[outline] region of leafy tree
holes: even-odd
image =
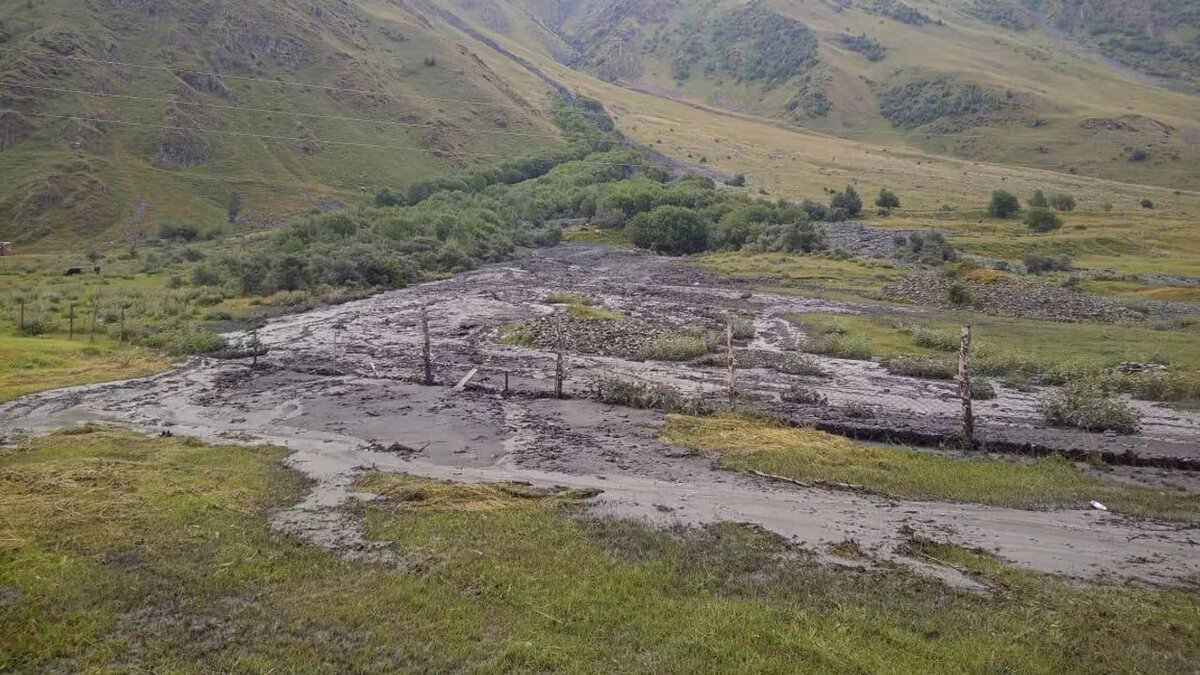
[[[856,217],[861,214],[863,203],[853,186],[848,186],[844,192],[839,193],[835,193],[831,199],[831,207],[834,209],[842,209],[851,217]]]
[[[1059,216],[1048,209],[1042,208],[1035,208],[1028,210],[1024,218],[1025,225],[1035,232],[1044,233],[1056,230],[1062,227],[1062,220]]]
[[[636,246],[671,255],[681,255],[695,253],[705,250],[708,243],[708,231],[705,223],[694,210],[677,206],[666,205],[658,207],[647,213],[639,213],[626,228],[629,238]]]
[[[1064,212],[1074,211],[1076,205],[1076,199],[1071,195],[1063,193],[1055,193],[1050,199],[1050,203],[1056,210]]]
[[[1042,190],[1037,189],[1027,203],[1030,208],[1048,208],[1050,204]]]
[[[901,204],[897,195],[893,192],[885,188],[880,190],[880,194],[875,203],[877,207],[889,209],[899,208]]]
[[[1011,217],[1020,211],[1020,205],[1018,199],[1012,194],[1004,190],[997,190],[993,192],[991,201],[988,208],[988,212],[991,217],[997,218],[1006,219]]]

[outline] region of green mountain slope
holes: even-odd
[[[306,211],[334,208],[383,186],[404,185],[469,165],[562,143],[546,111],[548,87],[521,67],[434,23],[434,18],[404,3],[361,0],[334,3],[251,0],[41,0],[7,4],[0,16],[0,239],[42,245],[117,241],[168,218],[220,222],[226,218],[233,193],[240,202],[235,227],[265,227]]]
[[[1189,189],[1200,188],[1200,98],[1177,90],[1193,73],[1187,45],[1194,43],[1193,1],[1139,3],[1136,12],[1109,0],[998,0],[540,0],[516,9],[517,0],[456,0],[455,11],[479,27],[595,77],[633,89],[889,145],[913,145],[935,153],[1131,182]],[[1129,56],[1142,47],[1130,46],[1118,61],[1109,37],[1129,34],[1139,24],[1175,47],[1160,49],[1154,72],[1171,78],[1149,76],[1144,66],[1153,59]],[[539,31],[518,33],[513,20],[491,26],[479,15],[482,6],[504,7],[509,17],[525,16]]]

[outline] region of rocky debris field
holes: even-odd
[[[1077,292],[1030,278],[1025,284],[1001,282],[986,284],[965,284],[976,294],[979,309],[986,312],[1015,317],[1057,321],[1132,322],[1143,321],[1147,316],[1131,310],[1116,301],[1101,297]],[[884,298],[935,307],[955,307],[950,298],[950,288],[956,281],[937,273],[930,272],[915,274],[884,289]]]
[[[738,396],[743,403],[784,420],[862,437],[937,442],[957,433],[960,406],[954,384],[891,375],[876,363],[816,357],[825,377],[790,376],[776,370],[784,354],[809,338],[787,318],[805,312],[846,313],[878,311],[878,306],[749,291],[676,260],[582,243],[524,253],[513,264],[489,267],[442,281],[272,321],[257,334],[270,351],[253,370],[247,362],[197,360],[180,370],[146,380],[48,392],[0,405],[0,427],[7,433],[44,431],[82,422],[105,422],[217,441],[284,444],[295,450],[288,462],[314,479],[313,490],[303,502],[277,515],[276,527],[353,556],[371,557],[374,550],[346,509],[355,478],[369,467],[463,481],[513,480],[602,491],[597,509],[667,523],[749,522],[812,544],[854,538],[875,554],[890,560],[908,532],[985,548],[1033,569],[1083,578],[1109,574],[1163,584],[1200,571],[1190,529],[1085,510],[1029,511],[964,504],[905,502],[869,495],[797,487],[713,469],[712,462],[657,440],[661,414],[601,404],[589,399],[593,380],[614,376],[722,401],[729,381],[720,346],[684,361],[644,360],[627,355],[662,336],[719,333],[728,315],[754,326],[754,337],[741,336],[736,348]],[[1046,427],[1037,413],[1037,393],[999,388],[997,399],[977,404],[979,436],[996,446],[1052,448],[1152,464],[1177,465],[1200,460],[1200,416],[1136,402],[1146,418],[1140,436],[1121,437]],[[566,292],[591,299],[595,307],[624,317],[610,320],[553,318],[568,308],[546,303],[551,294]],[[544,346],[555,325],[563,325],[567,400],[553,400],[556,346]],[[421,309],[429,316],[436,386],[421,386]],[[513,325],[533,326],[534,340],[527,346],[504,343]],[[813,390],[826,401],[801,405],[785,394],[798,385]]]

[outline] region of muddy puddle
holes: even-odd
[[[855,424],[932,434],[955,430],[958,410],[953,385],[893,376],[871,363],[821,358],[827,379],[795,378],[756,364],[808,339],[786,319],[792,314],[879,311],[845,302],[743,291],[675,261],[597,246],[571,245],[524,253],[511,265],[491,267],[440,282],[275,320],[257,334],[270,351],[255,370],[246,362],[199,360],[171,373],[145,380],[48,392],[0,406],[0,434],[46,431],[81,422],[106,422],[222,442],[283,444],[292,450],[288,463],[315,480],[313,490],[302,503],[276,515],[276,527],[356,558],[386,560],[389,552],[366,540],[344,506],[356,497],[352,485],[361,472],[376,469],[462,481],[518,480],[544,486],[601,489],[597,510],[662,523],[701,524],[724,520],[756,524],[815,548],[852,538],[879,558],[891,559],[909,532],[993,551],[1031,569],[1084,579],[1106,576],[1166,584],[1200,571],[1200,530],[1081,509],[1044,512],[944,503],[896,501],[869,495],[799,487],[712,469],[712,462],[656,440],[662,416],[587,401],[588,386],[593,377],[618,375],[695,391],[722,392],[728,375],[724,367],[634,360],[604,346],[641,345],[647,336],[685,329],[716,330],[730,312],[756,325],[756,336],[739,350],[739,392],[800,423]],[[996,400],[978,405],[982,434],[1015,442],[1029,439],[1094,451],[1182,458],[1200,456],[1200,417],[1148,406],[1145,433],[1127,438],[1044,429],[1036,419],[1036,395],[1003,389]],[[563,311],[545,302],[549,293],[566,291],[594,298],[626,320],[595,322],[619,327],[575,329],[590,344],[587,354],[566,348],[567,400],[553,400],[554,349],[508,346],[498,340],[505,326]],[[422,343],[418,316],[427,306],[438,387],[416,385]],[[795,381],[820,390],[830,405],[787,408],[778,395]],[[842,411],[852,404],[871,407],[872,420],[848,420]],[[465,390],[455,392],[453,385],[474,369],[478,372]]]

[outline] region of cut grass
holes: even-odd
[[[717,455],[723,468],[741,471],[753,470],[805,481],[824,481],[862,485],[870,490],[896,498],[936,499],[1033,509],[1052,507],[1083,507],[1096,498],[1117,512],[1192,522],[1200,519],[1200,494],[1167,492],[1141,487],[1108,485],[1083,475],[1072,463],[1060,457],[1040,458],[1025,466],[1005,459],[965,459],[907,450],[866,445],[811,429],[793,429],[762,421],[730,416],[706,418],[670,416],[663,436],[664,440],[706,454]]]
[[[172,360],[146,349],[118,345],[107,338],[90,343],[84,338],[77,337],[74,341],[51,337],[28,338],[20,337],[0,337],[0,403],[33,393],[65,387],[143,377],[163,372],[171,367]]]
[[[92,430],[29,440],[0,456],[0,670],[187,672],[576,672],[580,673],[795,672],[798,663],[823,672],[1188,672],[1194,665],[1200,601],[1193,592],[1115,587],[1080,588],[930,542],[921,549],[1005,589],[988,595],[957,591],[901,567],[866,574],[827,564],[767,533],[731,524],[667,533],[633,522],[578,515],[579,493],[510,485],[460,485],[396,475],[367,474],[356,487],[384,496],[353,511],[364,519],[368,536],[391,543],[398,560],[380,565],[347,561],[270,532],[268,512],[300,500],[304,482],[278,464],[284,450],[212,447],[179,438],[159,440],[117,431]],[[865,554],[848,544],[837,551]]]

